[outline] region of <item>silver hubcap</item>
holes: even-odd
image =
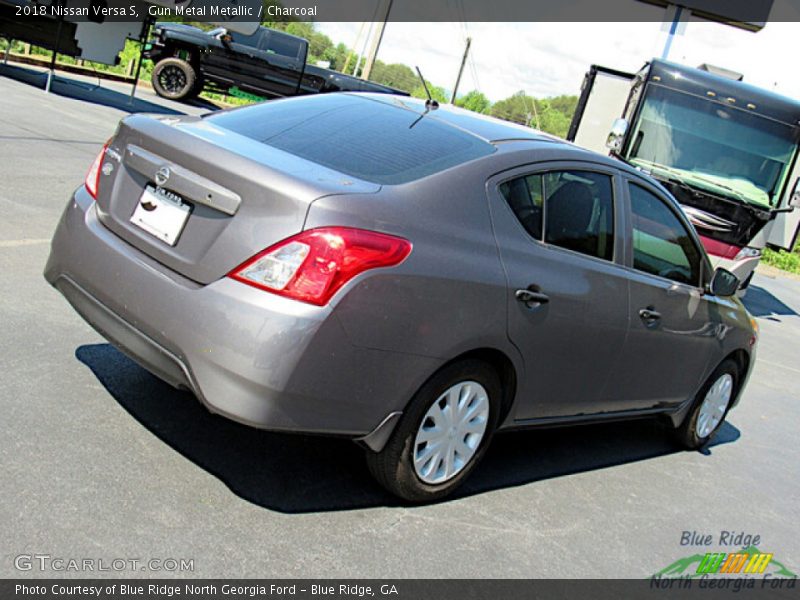
[[[464,381],[450,387],[431,406],[423,418],[417,433],[414,446],[413,459],[416,474],[422,481],[432,484],[442,483],[449,480],[459,473],[470,461],[474,456],[486,431],[489,415],[489,405],[488,394],[482,385],[473,381]]]
[[[699,414],[696,423],[696,433],[699,438],[704,438],[710,435],[721,422],[731,398],[733,386],[733,379],[731,375],[727,373],[721,376],[709,389],[701,405]]]

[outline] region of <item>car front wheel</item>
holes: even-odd
[[[682,424],[676,431],[678,442],[685,447],[691,449],[698,449],[707,444],[721,426],[736,395],[739,374],[737,364],[730,359],[723,362],[711,375],[702,387],[695,398],[692,408]]]
[[[367,461],[370,471],[380,484],[395,495],[412,502],[421,502],[439,499],[449,494],[464,481],[483,456],[496,427],[499,416],[501,385],[497,374],[493,368],[482,361],[468,360],[447,366],[428,381],[415,395],[385,448],[379,453],[367,451]]]

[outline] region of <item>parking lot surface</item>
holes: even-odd
[[[52,94],[42,92],[40,73],[11,66],[0,68],[0,290],[0,350],[3,435],[0,445],[0,548],[0,576],[91,576],[99,573],[18,571],[15,556],[41,554],[68,559],[192,559],[192,573],[121,571],[115,575],[223,577],[647,577],[683,557],[708,550],[680,545],[684,530],[715,536],[727,530],[760,536],[759,548],[796,573],[800,572],[800,543],[794,519],[799,500],[797,424],[800,411],[800,280],[757,273],[746,301],[762,328],[758,359],[748,389],[711,448],[702,453],[675,451],[664,428],[651,420],[499,435],[486,458],[455,499],[429,506],[405,507],[380,490],[367,474],[361,450],[348,441],[260,432],[208,414],[191,394],[171,389],[118,352],[89,327],[42,278],[51,236],[65,203],[120,118],[132,110],[202,112],[206,108],[165,102],[142,90],[133,106],[127,102],[127,87],[75,77],[57,80]]]

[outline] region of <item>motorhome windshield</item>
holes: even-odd
[[[648,87],[638,121],[634,126],[626,157],[629,162],[646,170],[719,194],[763,206],[775,206],[796,147],[795,131],[788,125],[760,116],[749,109],[723,105],[718,101],[699,97],[651,83]]]

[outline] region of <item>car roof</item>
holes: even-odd
[[[412,97],[377,93],[350,93],[353,95],[366,99],[392,105],[421,114],[426,114],[426,118],[445,123],[474,135],[489,143],[493,143],[509,140],[527,140],[565,142],[564,140],[528,127],[464,109],[448,104],[441,104],[436,110],[426,110],[425,100]]]
[[[434,110],[427,110],[423,99],[379,93],[369,93],[347,92],[347,94],[390,105],[417,113],[437,122],[446,124],[479,138],[485,142],[497,146],[507,146],[510,151],[517,149],[533,149],[545,144],[552,148],[560,146],[571,153],[575,159],[604,164],[610,167],[648,179],[646,174],[624,162],[582,147],[556,136],[525,126],[468,110],[448,104],[443,104]],[[659,185],[654,179],[652,183]]]

